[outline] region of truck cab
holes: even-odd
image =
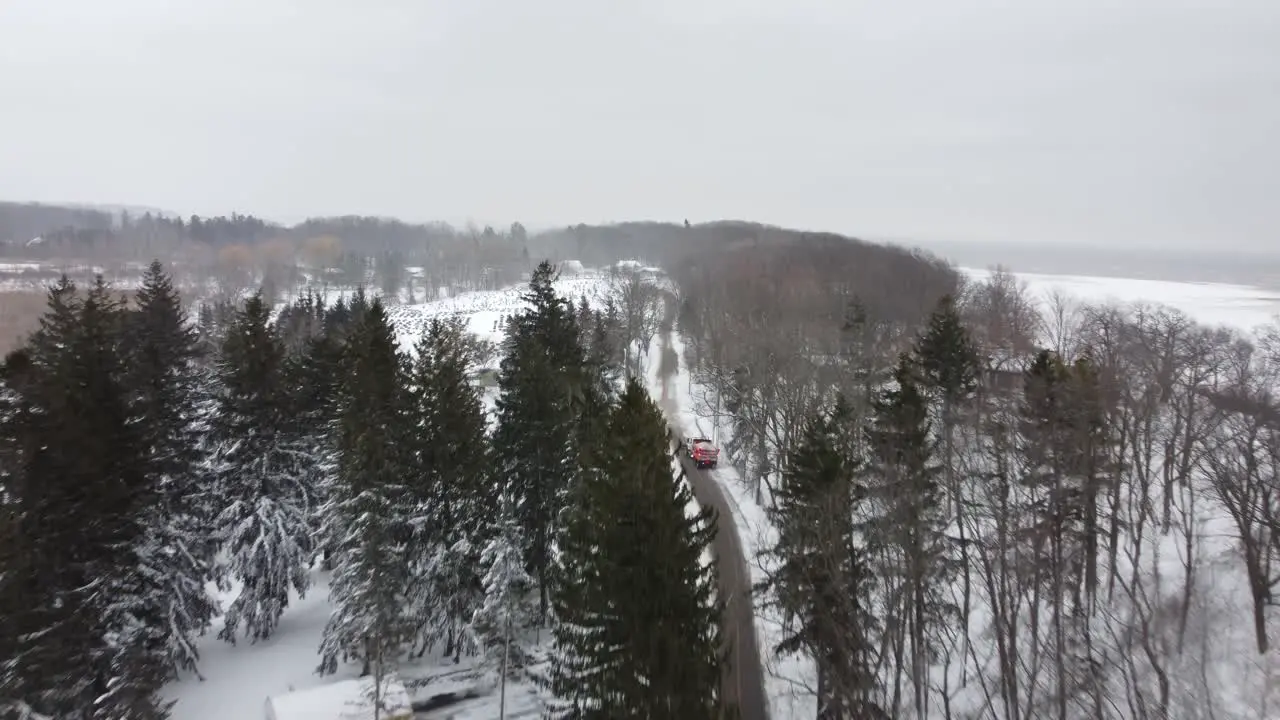
[[[684,446],[686,451],[698,469],[715,468],[718,462],[719,450],[710,439],[703,437],[690,437],[685,439]]]

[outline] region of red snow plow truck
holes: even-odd
[[[710,439],[698,437],[691,437],[684,440],[684,447],[689,456],[695,463],[698,469],[709,468],[715,468],[718,462],[719,450]]]

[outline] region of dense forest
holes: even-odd
[[[216,339],[196,330],[161,265],[152,265],[134,296],[125,299],[101,281],[83,289],[66,280],[52,287],[40,329],[4,360],[0,398],[0,538],[0,694],[5,718],[160,718],[170,711],[157,692],[181,670],[199,671],[196,638],[223,612],[221,640],[253,643],[272,636],[293,592],[305,596],[313,563],[328,568],[334,613],[317,650],[316,671],[327,675],[350,663],[379,679],[407,658],[433,650],[446,656],[478,655],[517,673],[530,661],[530,633],[549,630],[555,637],[542,681],[556,694],[563,717],[620,717],[618,708],[643,709],[643,716],[718,717],[719,646],[713,569],[700,560],[715,523],[708,511],[688,517],[689,491],[674,468],[666,421],[637,380],[623,381],[616,314],[577,307],[552,289],[553,267],[543,262],[528,281],[528,309],[511,319],[499,377],[498,408],[490,428],[472,380],[474,346],[457,320],[431,320],[410,354],[398,349],[382,300],[362,294],[329,306],[308,294],[275,317],[257,293],[238,304]],[[217,608],[208,584],[242,588],[229,607]]]

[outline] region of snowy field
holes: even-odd
[[[263,718],[265,698],[285,692],[320,686],[353,676],[351,667],[336,677],[321,678],[315,674],[321,633],[330,611],[325,574],[316,571],[314,586],[305,599],[295,598],[283,617],[277,635],[266,642],[232,646],[216,639],[217,625],[200,641],[202,680],[189,676],[168,686],[168,697],[177,700],[173,720],[215,720]],[[1085,301],[1149,302],[1170,304],[1202,322],[1252,329],[1280,311],[1280,299],[1255,288],[1228,285],[1025,274],[1019,276],[1041,298],[1058,288]],[[395,306],[390,310],[401,343],[407,350],[418,337],[427,318],[442,316],[464,316],[472,333],[496,342],[501,339],[500,321],[522,308],[523,285],[498,291],[472,292],[423,304]],[[804,657],[777,658],[770,650],[779,638],[779,619],[758,609],[756,621],[773,720],[813,717],[813,664]],[[712,472],[725,491],[734,510],[732,521],[741,538],[756,580],[762,579],[763,572],[752,556],[774,540],[764,510],[733,468],[726,465]],[[688,434],[704,434],[724,445],[726,430],[713,424],[704,390],[691,380],[684,363],[683,340],[676,334],[669,339],[680,360],[679,374],[669,382],[667,409],[675,412],[674,422]],[[497,699],[483,680],[471,680],[468,689],[479,695],[449,710],[420,713],[419,718],[487,720],[497,717]],[[592,271],[562,278],[556,287],[576,303],[582,295],[596,303],[604,296],[607,275]],[[531,686],[508,686],[508,717],[536,717],[538,705]],[[659,343],[655,342],[646,378],[656,398],[663,384],[657,374]],[[437,662],[406,670],[406,678],[459,668]],[[1256,677],[1258,668],[1228,663],[1221,668],[1225,683],[1233,673]],[[1238,617],[1233,598],[1221,598],[1222,614]],[[1237,573],[1224,571],[1222,586],[1235,585]],[[451,689],[443,681],[429,687],[428,694]],[[982,279],[987,271],[964,269],[971,278]]]
[[[1223,325],[1247,331],[1269,322],[1280,312],[1280,293],[1250,286],[1215,283],[1181,282],[1090,276],[1014,273],[1041,302],[1047,302],[1054,292],[1061,292],[1084,303],[1115,303],[1123,305],[1135,303],[1162,304],[1180,310],[1201,323],[1214,326]],[[961,267],[960,271],[975,281],[985,280],[991,274],[989,270]]]
[[[395,326],[401,347],[409,350],[420,336],[428,320],[438,317],[464,317],[469,331],[478,337],[496,342],[502,339],[501,322],[524,307],[521,297],[526,289],[525,284],[495,291],[471,291],[427,303],[390,306],[388,313]],[[577,304],[584,295],[593,306],[602,299],[607,275],[597,271],[586,271],[579,274],[562,276],[556,283],[557,291]]]

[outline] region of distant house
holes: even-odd
[[[986,386],[991,390],[1001,393],[1015,393],[1021,390],[1025,381],[1025,370],[1035,358],[1035,352],[1024,353],[1005,350],[997,350],[988,356],[984,365],[983,374]]]
[[[271,697],[266,700],[265,715],[266,720],[368,720],[374,717],[373,690],[374,684],[371,676],[333,683],[314,688]],[[383,720],[411,720],[413,713],[409,693],[398,680],[384,680],[379,704],[383,710],[377,716]]]

